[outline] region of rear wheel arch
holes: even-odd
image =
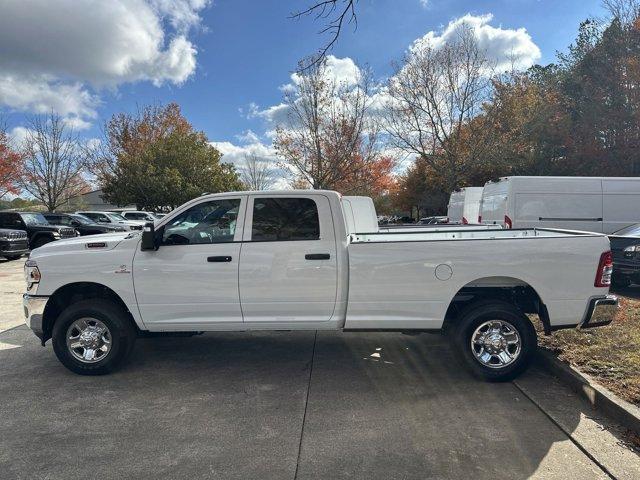
[[[55,239],[51,233],[47,232],[36,232],[29,241],[29,245],[31,249],[36,248],[50,242],[54,241]]]
[[[459,289],[453,297],[448,307],[442,327],[444,331],[454,330],[458,320],[470,307],[492,301],[508,303],[516,307],[526,314],[537,314],[543,324],[545,335],[551,332],[548,313],[545,305],[536,289],[527,282],[514,277],[504,277],[492,276],[477,279],[469,282]]]
[[[125,303],[119,295],[110,288],[102,284],[91,282],[75,282],[63,286],[59,288],[52,294],[47,302],[43,315],[43,342],[51,338],[55,322],[64,309],[75,303],[85,300],[96,299],[107,300],[111,302],[119,308],[126,314],[134,328],[138,331],[140,331],[130,311]]]

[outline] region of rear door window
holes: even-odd
[[[320,229],[317,205],[314,200],[307,198],[254,198],[251,241],[281,241],[314,240],[320,239]]]

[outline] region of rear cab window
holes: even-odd
[[[255,197],[253,204],[251,235],[250,240],[257,242],[283,241],[320,240],[320,225],[318,209],[315,201],[310,198],[303,198],[273,197],[267,198]]]

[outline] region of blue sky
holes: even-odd
[[[51,108],[70,118],[84,137],[100,137],[100,125],[115,112],[135,110],[136,106],[154,102],[179,102],[187,118],[211,140],[239,146],[259,142],[268,147],[265,118],[247,115],[251,103],[263,110],[282,101],[282,93],[278,87],[289,82],[289,76],[299,59],[315,51],[326,40],[315,33],[323,26],[311,18],[292,20],[288,18],[290,12],[310,4],[312,0],[117,0],[99,3],[99,9],[89,0],[60,0],[55,12],[46,0],[8,0],[0,18],[0,61],[0,103],[11,130],[25,124],[25,116]],[[557,50],[564,50],[574,39],[580,22],[591,15],[603,15],[600,0],[428,0],[425,8],[421,0],[360,0],[358,4],[358,29],[347,27],[331,53],[338,58],[349,57],[360,65],[369,64],[377,78],[383,79],[392,73],[391,62],[399,59],[411,43],[431,31],[438,35],[450,22],[468,14],[475,17],[493,15],[484,23],[495,29],[509,31],[523,29],[540,51],[539,63],[553,62]],[[249,130],[258,137],[241,137]]]

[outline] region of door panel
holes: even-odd
[[[240,249],[240,243],[162,246],[158,251],[137,251],[134,263],[134,278],[136,294],[141,315],[146,325],[169,324],[206,324],[212,322],[242,322],[242,316],[238,299],[238,284],[237,279]],[[232,258],[231,262],[217,263],[209,262],[207,258],[214,256],[228,256]]]
[[[315,195],[313,199],[317,213],[319,235],[314,235],[310,226],[301,224],[299,211],[291,220],[298,225],[290,228],[281,223],[266,232],[259,233],[253,228],[254,208],[265,199],[256,197],[249,200],[239,274],[241,304],[245,322],[326,321],[331,319],[335,307],[337,288],[337,269],[336,246],[329,200],[325,197]],[[311,197],[282,196],[283,203],[286,199],[297,198],[311,199]],[[286,240],[280,240],[276,231],[285,233]],[[256,237],[265,240],[256,241]]]
[[[136,296],[143,321],[149,327],[174,329],[190,328],[223,322],[242,322],[238,285],[238,268],[240,257],[242,230],[242,214],[246,197],[201,202],[174,216],[164,224],[163,238],[165,243],[156,251],[137,251],[134,261],[133,271]],[[223,202],[235,202],[231,207]]]

